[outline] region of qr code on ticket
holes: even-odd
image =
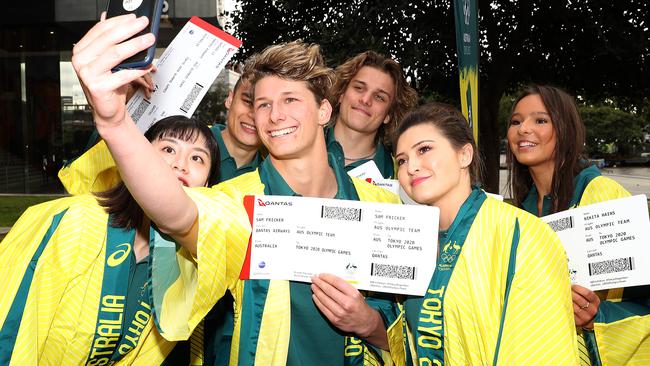
[[[187,113],[191,108],[194,102],[197,98],[203,88],[203,86],[197,83],[192,87],[192,88],[188,95],[187,95],[180,108],[183,112]]]
[[[404,279],[415,280],[416,276],[416,268],[411,266],[395,265],[385,264],[371,263],[371,276],[391,278],[398,279]]]
[[[566,217],[548,222],[548,225],[552,228],[554,232],[559,232],[564,230],[573,228],[574,226],[574,221],[573,216],[568,216],[570,217]]]
[[[353,221],[361,221],[361,217],[362,211],[360,208],[338,207],[332,206],[322,206],[321,214],[321,218],[334,219],[338,220]]]
[[[625,258],[620,258],[609,260],[599,262],[589,263],[589,276],[604,274],[634,270],[635,268],[634,257],[623,257]]]
[[[134,122],[137,123],[142,116],[150,105],[149,101],[145,99],[142,99],[138,105],[136,109],[131,116]]]

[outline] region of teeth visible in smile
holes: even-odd
[[[270,133],[272,137],[276,137],[289,134],[293,132],[298,128],[296,127],[290,127],[281,130],[271,131]]]
[[[241,122],[242,126],[249,129],[256,130],[256,127],[253,125],[247,123]]]
[[[537,144],[531,142],[525,141],[527,142],[521,142],[517,145],[520,147],[533,147],[537,145]]]

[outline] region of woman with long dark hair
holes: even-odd
[[[537,216],[543,216],[561,211],[630,195],[622,186],[612,179],[602,176],[597,168],[588,164],[584,157],[585,129],[573,97],[559,88],[541,85],[531,85],[524,90],[514,103],[508,127],[507,161],[509,172],[509,185],[514,204]],[[650,364],[650,305],[648,298],[650,287],[646,286],[595,292],[578,285],[572,285],[573,308],[578,336],[578,345],[582,365],[597,365]]]

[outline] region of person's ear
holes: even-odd
[[[229,90],[228,95],[225,101],[224,102],[225,107],[229,110],[231,106],[234,95],[233,91],[231,90]]]
[[[471,163],[473,159],[474,152],[472,147],[471,144],[467,143],[462,147],[461,148],[459,152],[459,163],[460,161],[461,168],[467,168]]]
[[[328,99],[323,99],[320,104],[319,108],[318,117],[318,124],[322,126],[325,126],[329,121],[331,117],[332,111],[332,107]]]

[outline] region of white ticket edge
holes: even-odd
[[[436,265],[439,213],[439,208],[427,206],[411,206],[394,204],[302,197],[270,196],[247,196],[245,205],[252,221],[252,228],[248,252],[241,279],[271,279],[310,282],[311,276],[323,273],[331,273],[344,279],[359,289],[372,291],[422,296],[426,292]]]
[[[418,205],[418,203],[411,199],[401,187],[397,179],[384,179],[374,161],[371,160],[347,172],[350,176],[358,178],[380,187],[398,195],[404,204]]]
[[[194,112],[220,72],[240,47],[242,42],[231,35],[195,16],[194,15],[183,27],[162,54],[157,63],[157,71],[151,74],[154,85],[154,90],[150,99],[146,99],[143,91],[139,89],[127,103],[127,110],[138,127],[143,133],[159,120],[167,116],[176,115],[191,117]]]
[[[373,160],[370,160],[348,171],[349,175],[369,182],[382,180],[384,179],[379,169],[376,164]]]
[[[637,195],[580,207],[546,216],[542,218],[556,231],[565,248],[569,261],[569,270],[572,283],[581,285],[593,291],[650,284],[650,238],[647,199],[646,195]]]

